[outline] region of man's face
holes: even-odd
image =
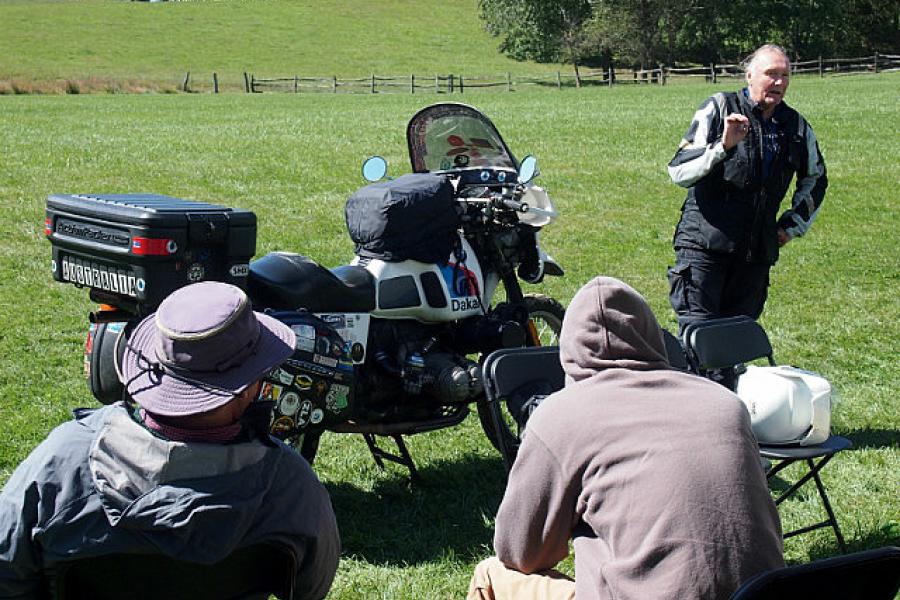
[[[750,98],[761,105],[766,113],[770,114],[773,109],[782,101],[789,85],[790,69],[790,63],[786,56],[777,51],[769,50],[760,53],[751,64],[746,76]]]

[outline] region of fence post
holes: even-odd
[[[556,84],[558,89],[561,89],[561,78],[560,71],[557,71],[556,74]]]
[[[189,70],[186,74],[182,87],[183,91],[187,92],[191,90],[189,90],[190,75],[190,71]]]
[[[717,83],[717,78],[715,68],[715,64],[716,63],[712,62],[710,63],[711,81],[713,84]]]
[[[824,75],[823,60],[821,55],[819,55],[818,60],[818,69],[820,77],[824,77]]]
[[[411,73],[410,82],[410,93],[413,94],[415,93],[415,75]]]
[[[374,72],[371,77],[371,93],[374,94],[376,93],[376,80]]]
[[[439,78],[438,74],[435,74],[435,94],[440,93],[440,89]]]
[[[337,78],[338,77],[334,76],[332,78],[332,91],[333,93],[337,93]]]
[[[458,75],[459,83],[459,91],[461,94],[464,93],[464,79],[462,75]]]
[[[448,77],[448,85],[449,93],[454,93],[455,89],[455,85],[454,76],[453,74],[449,74]]]
[[[507,79],[507,91],[510,92],[512,91],[512,84],[510,71],[506,73]]]
[[[213,77],[214,93],[217,94],[219,93],[219,89],[218,82],[217,73],[213,71]]]
[[[610,66],[608,70],[608,87],[612,87],[614,80],[614,70],[612,66]]]
[[[874,55],[873,60],[874,73],[877,74],[878,72],[878,52],[876,51]]]
[[[295,75],[294,78],[294,93],[299,93],[299,80],[297,75]]]

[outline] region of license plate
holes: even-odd
[[[61,280],[81,286],[85,286],[137,298],[139,291],[143,291],[145,284],[144,280],[136,277],[131,271],[114,268],[87,260],[76,259],[72,257],[61,257],[59,268]]]

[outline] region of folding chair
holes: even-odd
[[[493,440],[503,458],[507,471],[512,466],[531,406],[528,402],[535,397],[544,396],[562,388],[564,384],[564,374],[559,357],[559,348],[555,346],[512,348],[496,350],[487,357],[482,366],[482,372],[485,390],[485,403],[490,416],[490,425],[493,429]],[[504,404],[516,424],[517,432],[511,440],[509,434],[511,426],[503,410]]]
[[[683,330],[683,340],[691,370],[702,376],[708,377],[719,369],[730,368],[765,357],[771,367],[776,365],[770,341],[764,329],[750,317],[729,317],[691,323]],[[767,471],[767,480],[771,480],[791,464],[802,462],[807,465],[807,472],[774,500],[777,506],[793,495],[810,479],[814,481],[821,501],[828,518],[818,523],[784,533],[784,539],[828,526],[833,529],[842,552],[848,551],[845,542],[819,474],[835,454],[851,447],[852,443],[844,437],[831,435],[824,443],[808,446],[760,445],[760,456],[773,462],[772,468]]]
[[[775,366],[772,347],[764,330],[757,322],[747,316],[738,316],[700,321],[695,321],[685,326],[682,332],[682,340],[690,370],[708,378],[718,370],[731,368],[764,357],[768,360],[769,365]]]
[[[803,598],[814,598],[818,600],[893,600],[900,586],[900,547],[884,547],[841,556],[828,558],[805,564],[777,569],[759,574],[744,582],[731,596],[731,600],[797,600]]]
[[[283,544],[262,543],[241,548],[217,563],[210,565],[187,562],[160,554],[112,554],[82,558],[58,563],[45,573],[46,597],[55,600],[116,600],[124,598],[131,600],[232,600],[267,599],[271,593],[284,600],[292,599],[297,560],[292,550]]]
[[[690,367],[684,347],[677,337],[666,329],[661,328],[665,348],[670,366],[674,369],[681,371],[688,371]]]

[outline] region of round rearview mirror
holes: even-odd
[[[523,184],[529,182],[536,177],[538,173],[537,164],[537,159],[532,155],[528,155],[521,161],[518,176],[518,182]]]
[[[374,182],[378,181],[385,177],[387,170],[387,162],[383,157],[375,155],[365,160],[362,166],[362,175],[367,181]]]

